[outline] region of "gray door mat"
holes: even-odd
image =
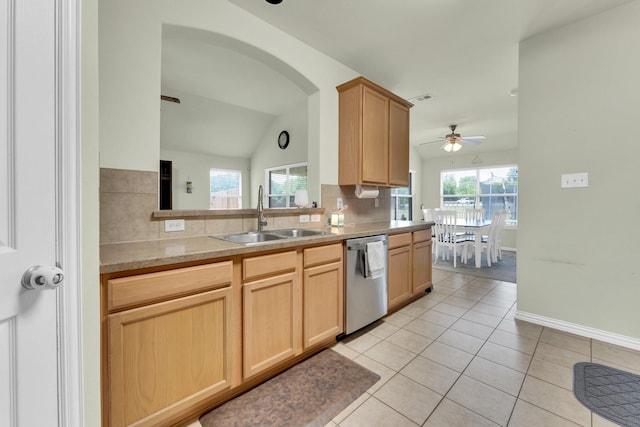
[[[592,411],[606,419],[626,427],[640,427],[640,376],[624,371],[595,363],[582,362],[574,364],[574,394],[579,401]]]
[[[323,427],[379,380],[381,376],[328,348],[240,396],[201,416],[199,420],[203,427],[271,426],[276,427]]]

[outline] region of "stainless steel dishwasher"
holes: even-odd
[[[346,240],[347,261],[346,266],[345,334],[349,334],[379,319],[387,314],[387,254],[388,242],[386,234]],[[367,243],[382,241],[384,248],[384,274],[377,278],[373,278],[369,271],[367,253]]]

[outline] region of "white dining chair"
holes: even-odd
[[[482,249],[484,250],[487,261],[487,265],[490,266],[498,260],[502,258],[499,246],[500,233],[503,228],[506,215],[506,212],[502,210],[493,211],[491,225],[489,228],[489,234],[485,236],[482,236]]]
[[[461,261],[466,263],[467,257],[467,249],[470,243],[465,236],[459,236],[457,230],[457,213],[454,211],[434,210],[435,222],[435,263],[436,263],[441,252],[442,254],[442,260],[448,259],[452,252],[454,269],[457,265],[457,259],[458,253],[461,257]]]
[[[496,259],[502,260],[502,252],[501,241],[506,222],[508,211],[502,210],[502,214],[499,221],[499,227],[496,233],[495,240],[496,238],[495,245],[495,251]]]
[[[480,221],[484,220],[485,214],[485,208],[470,208],[464,210],[464,217],[467,222],[471,222]],[[468,231],[464,234],[471,240],[475,240],[475,233],[472,231]]]
[[[484,219],[485,213],[485,209],[483,208],[472,208],[464,210],[464,213],[466,221],[480,221]]]

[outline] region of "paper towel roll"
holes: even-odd
[[[356,185],[355,192],[356,197],[359,198],[377,198],[379,193],[378,187],[376,186],[370,186]]]

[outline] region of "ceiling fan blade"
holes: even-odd
[[[420,145],[424,145],[436,143],[441,142],[445,139],[443,138],[439,138],[441,139],[425,142],[417,144]]]
[[[167,101],[177,103],[181,103],[180,99],[178,98],[169,96],[161,95],[160,97],[162,101]]]
[[[476,135],[472,136],[464,136],[464,139],[486,139],[486,136],[482,135]]]
[[[459,140],[460,144],[461,143],[472,145],[477,145],[482,143],[482,141],[471,140],[467,138],[464,138]]]

